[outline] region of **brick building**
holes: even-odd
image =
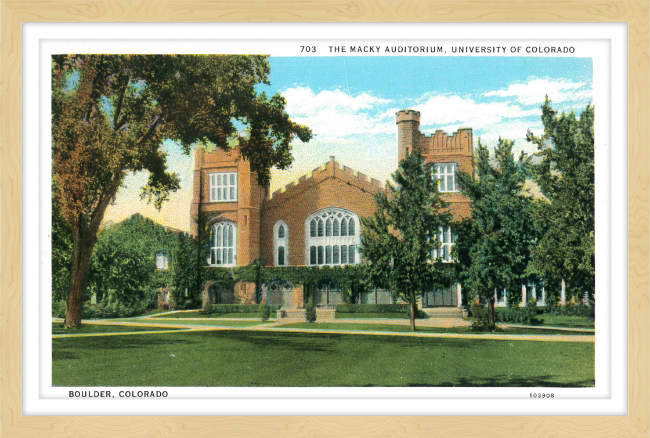
[[[360,257],[358,249],[360,241],[361,217],[371,216],[375,210],[374,194],[385,189],[384,183],[337,163],[334,157],[307,175],[271,194],[269,188],[258,185],[256,174],[251,171],[249,163],[239,158],[238,148],[228,151],[219,150],[208,153],[201,149],[196,152],[193,199],[191,207],[191,234],[198,235],[198,217],[203,218],[210,236],[210,254],[206,255],[209,266],[224,267],[244,266],[257,259],[262,258],[268,266],[313,266],[358,264]],[[460,193],[456,176],[457,171],[473,172],[473,134],[470,128],[462,128],[451,136],[440,130],[429,136],[420,132],[420,112],[412,110],[403,110],[396,113],[398,157],[401,161],[412,149],[421,151],[427,162],[433,164],[434,175],[439,181],[439,189],[457,220],[469,216],[469,200]],[[460,306],[460,285],[447,290],[432,292],[423,298],[422,306]],[[302,294],[291,286],[271,285],[268,298],[290,307],[299,305]],[[235,301],[254,302],[255,288],[253,284],[239,283],[234,292]],[[442,244],[439,256],[449,260],[454,237],[450,228],[439,231]],[[390,295],[387,291],[374,291],[361,299],[365,302],[388,302]],[[335,304],[341,299],[336,290],[328,290],[322,303]],[[205,295],[213,302],[218,291],[208,284]]]

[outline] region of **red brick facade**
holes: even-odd
[[[210,152],[198,149],[195,162],[193,201],[191,207],[191,234],[197,237],[199,214],[205,220],[207,233],[212,225],[224,220],[237,226],[235,266],[244,266],[261,257],[269,267],[275,264],[274,231],[280,220],[287,226],[287,264],[293,266],[310,265],[310,254],[307,245],[310,216],[325,209],[334,208],[353,213],[359,218],[373,215],[376,206],[372,195],[386,188],[383,183],[339,164],[332,156],[328,162],[280,190],[270,194],[268,187],[258,186],[256,174],[251,172],[249,163],[239,157],[238,148],[228,152],[221,150]],[[400,161],[409,152],[416,149],[421,151],[429,163],[454,163],[455,169],[466,172],[474,172],[472,129],[462,129],[450,136],[440,130],[428,137],[419,131],[420,113],[411,109],[396,113],[396,121],[398,132],[398,154]],[[211,200],[211,174],[235,173],[237,177],[237,193],[236,202]],[[444,193],[443,197],[448,201],[456,219],[469,216],[469,201],[459,193]],[[236,293],[240,301],[251,302],[254,296],[254,288],[242,284]]]

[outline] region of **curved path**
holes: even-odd
[[[236,327],[219,325],[219,321],[215,319],[215,324],[191,324],[192,318],[182,319],[181,322],[172,324],[163,322],[156,323],[148,321],[158,318],[138,318],[147,320],[147,322],[138,322],[137,318],[133,322],[127,321],[97,320],[83,320],[84,324],[166,328],[171,330],[145,331],[110,333],[86,333],[53,335],[52,338],[61,338],[95,336],[110,336],[148,334],[164,333],[188,331],[205,331],[228,330],[253,331],[285,332],[334,334],[345,334],[379,336],[398,336],[436,338],[450,338],[523,341],[572,342],[595,342],[595,335],[562,335],[483,333],[449,333],[380,331],[366,330],[303,328],[283,327],[283,325],[294,321],[263,323],[247,327]],[[64,322],[59,318],[53,318],[51,322]],[[244,318],[237,319],[233,318],[228,320],[239,320],[252,321]],[[349,320],[337,320],[344,324]],[[389,320],[380,320],[384,325]],[[206,318],[197,318],[203,322]],[[390,324],[395,325],[393,321],[400,320],[391,320]],[[563,328],[551,328],[558,330],[563,330]],[[365,324],[370,320],[363,320]],[[523,328],[527,326],[516,326]]]

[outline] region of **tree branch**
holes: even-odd
[[[126,117],[122,118],[118,123],[119,116],[121,115],[122,106],[126,90],[130,81],[130,75],[128,76],[125,75],[125,79],[123,87],[121,89],[118,100],[116,109],[113,120],[114,131],[118,131],[126,121]]]

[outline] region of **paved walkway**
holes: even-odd
[[[489,334],[457,333],[405,332],[339,329],[325,329],[317,328],[313,329],[282,327],[290,321],[280,323],[262,324],[246,327],[221,326],[217,324],[211,325],[199,325],[191,324],[191,319],[186,319],[187,323],[178,324],[142,322],[133,321],[133,322],[105,320],[83,320],[86,324],[168,328],[174,330],[145,331],[110,333],[89,333],[54,335],[53,338],[60,338],[94,336],[110,336],[148,334],[193,331],[233,330],[310,333],[333,334],[346,334],[380,336],[396,336],[440,338],[499,340],[514,340],[564,342],[595,342],[595,335],[552,335],[530,334],[503,334],[499,333]],[[59,318],[53,318],[52,322],[64,322]],[[394,325],[393,321],[400,320],[382,320]],[[348,320],[338,320],[335,322],[348,322]]]

